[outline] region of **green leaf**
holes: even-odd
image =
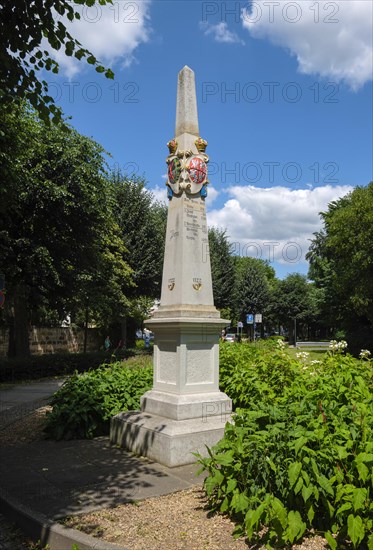
[[[272,460],[271,461],[270,457],[266,456],[266,460],[270,466],[270,467],[272,470],[272,471],[276,472],[277,470],[276,466]]]
[[[295,448],[295,452],[297,455],[299,451],[308,441],[308,439],[306,437],[302,436],[296,440],[294,448]]]
[[[311,458],[311,466],[314,473],[316,477],[319,476],[319,470],[316,462],[314,458]]]
[[[227,485],[227,490],[226,488],[227,493],[231,493],[235,489],[237,485],[237,481],[234,479],[229,479]]]
[[[343,512],[351,510],[352,506],[352,503],[350,502],[345,502],[341,507],[337,509],[337,513],[336,511],[337,516],[341,515]]]
[[[105,77],[109,79],[114,79],[114,73],[111,69],[107,69],[105,73]]]
[[[311,485],[307,487],[304,485],[303,484],[302,491],[302,496],[305,503],[306,503],[309,498],[313,493],[313,486]]]
[[[362,509],[367,497],[367,490],[363,488],[355,488],[354,491],[352,499],[352,504],[355,512],[361,509]]]
[[[355,548],[357,544],[364,539],[365,531],[361,517],[350,514],[348,517],[347,522],[348,530],[348,534]]]
[[[327,478],[323,475],[319,475],[317,478],[318,483],[321,488],[330,495],[333,496],[334,496],[334,491],[332,486]]]
[[[312,524],[315,514],[313,506],[311,505],[308,510],[307,512],[307,516],[311,524]]]
[[[222,512],[223,513],[228,511],[229,507],[229,501],[228,497],[225,497],[220,507],[220,512]]]
[[[247,497],[242,493],[235,493],[233,496],[231,503],[231,508],[237,513],[242,512],[246,512],[246,509],[247,511],[249,505],[249,501]]]
[[[330,531],[328,531],[324,533],[325,538],[327,541],[331,549],[332,550],[337,550],[337,543],[335,539]]]
[[[370,463],[373,462],[373,453],[369,453],[363,452],[361,453],[359,453],[356,457],[356,462],[366,462]]]
[[[254,529],[254,528],[258,529],[260,526],[260,520],[263,513],[267,506],[267,502],[263,502],[254,510],[249,510],[246,514],[245,519],[245,523],[247,527],[248,525],[250,529]]]
[[[273,511],[275,517],[279,520],[282,527],[285,528],[287,524],[287,513],[286,509],[278,498],[274,497],[271,502],[271,507]]]
[[[228,451],[230,452],[220,454],[216,454],[214,458],[215,458],[216,463],[223,466],[229,466],[234,460],[233,451]]]
[[[364,481],[366,481],[369,475],[369,470],[367,466],[362,462],[357,462],[356,465],[359,475],[359,480]]]
[[[290,542],[292,543],[296,540],[300,539],[304,533],[306,529],[306,524],[303,522],[299,512],[291,510],[288,514],[288,522],[287,535]]]
[[[288,469],[288,477],[290,484],[290,488],[292,488],[295,484],[299,476],[300,472],[302,468],[302,463],[299,462],[295,462],[291,464],[290,465]]]
[[[303,486],[303,482],[304,484],[302,477],[299,477],[297,482],[294,488],[294,493],[297,494],[299,493]]]

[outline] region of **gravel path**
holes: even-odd
[[[68,518],[64,524],[109,542],[119,544],[133,550],[250,550],[264,550],[264,546],[252,545],[242,538],[234,540],[232,534],[235,524],[228,517],[211,513],[207,506],[207,501],[202,487],[196,487],[169,495],[150,499],[133,504],[127,504],[111,509],[80,516]],[[324,540],[320,537],[315,537],[299,545],[294,545],[293,549],[312,550],[322,550],[327,548]]]

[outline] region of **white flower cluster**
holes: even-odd
[[[335,351],[341,351],[345,350],[348,346],[347,342],[343,340],[339,342],[335,341],[337,340],[332,340],[329,345],[329,349],[334,352]]]
[[[296,358],[300,360],[306,360],[308,358],[309,354],[308,352],[300,352],[296,353]]]
[[[322,361],[318,360],[313,360],[309,363],[312,365],[317,365],[322,363]]]
[[[281,350],[283,350],[285,347],[285,343],[284,341],[279,339],[278,341],[277,339],[277,347]]]
[[[361,351],[359,355],[360,359],[365,359],[369,360],[371,355],[371,352],[369,350],[365,349],[361,350]]]

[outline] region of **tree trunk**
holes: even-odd
[[[15,357],[16,355],[15,337],[14,322],[14,310],[13,313],[9,320],[9,331],[8,352],[8,357]]]
[[[14,352],[16,357],[27,357],[30,355],[29,338],[29,328],[28,305],[28,297],[27,286],[20,284],[15,287],[14,292]],[[13,347],[11,341],[9,347]],[[12,333],[11,329],[10,333]]]
[[[84,333],[84,337],[83,352],[86,353],[87,349],[88,330],[89,315],[89,311],[88,306],[85,311],[85,316]]]
[[[125,345],[127,345],[127,318],[122,318],[121,323],[121,338]]]

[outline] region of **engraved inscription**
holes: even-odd
[[[184,200],[184,226],[186,230],[185,233],[186,239],[191,241],[202,240],[207,237],[207,225],[205,209],[204,204],[201,204],[198,200],[186,198]]]

